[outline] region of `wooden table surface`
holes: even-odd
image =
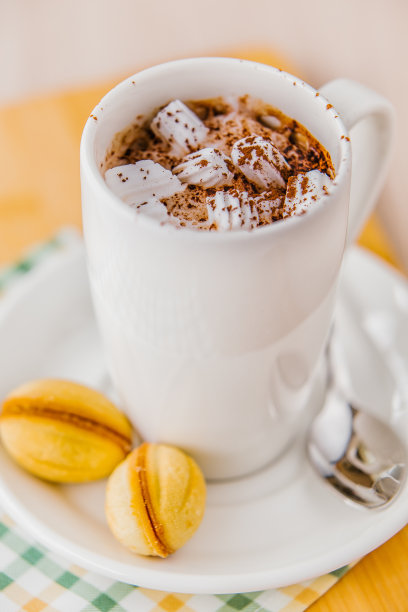
[[[0,109],[0,265],[14,260],[20,256],[27,247],[52,235],[57,230],[65,225],[81,226],[79,171],[79,143],[83,126],[93,107],[110,87],[110,82],[99,87],[26,102],[15,107]],[[332,588],[309,609],[314,612],[408,612],[408,526],[389,541],[363,559]],[[395,263],[394,256],[378,222],[374,216],[363,233],[361,242]]]

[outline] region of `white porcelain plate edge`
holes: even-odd
[[[262,473],[233,484],[209,485],[209,502],[203,525],[187,545],[170,558],[163,560],[133,556],[120,546],[109,533],[103,518],[103,483],[65,487],[50,486],[21,471],[0,448],[0,484],[1,504],[22,528],[46,547],[79,565],[117,580],[153,589],[190,593],[225,593],[244,592],[284,586],[324,574],[352,561],[380,545],[405,525],[408,519],[408,491],[406,485],[394,504],[382,511],[370,512],[349,506],[316,477],[304,459],[303,439],[299,439],[284,460]],[[0,392],[2,396],[16,384],[32,377],[57,375],[77,379],[95,386],[105,370],[89,298],[82,246],[60,254],[52,263],[34,271],[5,298],[0,306],[0,362],[5,365],[0,375]],[[359,249],[353,249],[346,263],[345,277],[357,287],[364,283],[365,298],[359,304],[363,310],[374,303],[392,312],[397,308],[391,294],[395,288],[406,291],[405,281],[387,266]],[[397,424],[404,438],[408,440],[407,416],[402,414]],[[54,309],[54,316],[42,310],[44,302]],[[408,343],[401,348],[408,353]],[[75,358],[78,351],[83,357]]]

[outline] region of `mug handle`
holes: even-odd
[[[391,103],[380,95],[368,88],[358,83],[348,79],[336,79],[324,85],[319,91],[333,106],[338,112],[350,136],[352,152],[352,171],[347,244],[352,243],[358,236],[364,224],[375,205],[389,168],[395,135],[395,114]]]

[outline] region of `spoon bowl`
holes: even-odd
[[[328,390],[324,407],[316,417],[309,432],[308,451],[310,461],[322,478],[344,496],[347,501],[371,508],[378,508],[387,505],[394,499],[406,477],[407,467],[407,456],[405,446],[391,426],[374,416],[354,406],[334,384]]]
[[[313,421],[308,435],[307,448],[310,461],[320,476],[349,502],[368,508],[380,508],[389,504],[399,492],[407,474],[407,451],[405,445],[391,425],[362,407],[356,397],[343,344],[339,336],[338,328],[334,324],[326,351],[327,375],[327,390],[324,405]],[[387,373],[387,360],[364,330],[364,326],[350,294],[346,292],[348,309],[339,303],[336,314],[340,321],[346,321],[354,336],[358,336],[370,352],[377,354],[379,366]],[[392,420],[392,406],[385,406],[381,413]],[[399,393],[399,381],[394,379],[395,391]]]

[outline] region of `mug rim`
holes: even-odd
[[[339,114],[323,94],[301,79],[289,73],[270,65],[243,59],[218,56],[179,59],[158,64],[142,70],[124,79],[106,93],[90,114],[83,129],[80,148],[80,161],[82,181],[86,172],[86,179],[91,181],[95,190],[105,197],[100,198],[121,215],[133,223],[136,217],[141,226],[152,231],[157,231],[168,236],[177,236],[177,239],[190,240],[220,244],[230,242],[253,240],[267,237],[271,234],[288,232],[310,221],[325,210],[331,198],[337,194],[346,178],[351,164],[351,145],[347,130]],[[129,91],[129,85],[135,86],[145,78],[160,78],[161,71],[191,67],[192,64],[214,63],[218,65],[221,61],[226,64],[242,64],[254,70],[263,70],[285,80],[290,80],[292,84],[300,87],[315,99],[315,103],[323,111],[328,113],[339,136],[340,160],[330,193],[321,197],[305,214],[292,216],[248,231],[201,231],[195,228],[185,227],[180,228],[170,223],[160,223],[146,215],[137,215],[134,209],[126,203],[108,187],[100,171],[94,155],[94,143],[100,124],[98,119],[102,119],[104,105]]]

